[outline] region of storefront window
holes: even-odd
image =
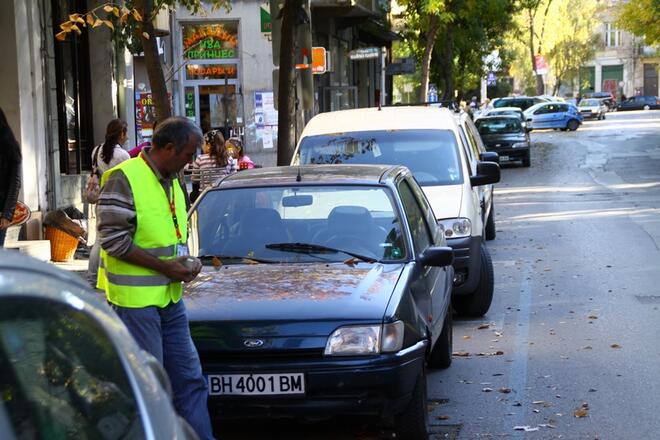
[[[57,89],[58,129],[60,150],[60,171],[65,174],[80,174],[84,170],[90,169],[91,155],[93,144],[92,110],[91,101],[89,59],[89,53],[87,33],[83,31],[82,35],[55,42],[55,60]],[[69,19],[69,14],[85,9],[85,2],[81,0],[52,0],[54,32],[59,31],[59,25]]]

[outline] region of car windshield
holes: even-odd
[[[342,262],[355,257],[364,261],[399,261],[407,257],[399,214],[389,189],[379,186],[355,185],[329,186],[307,186],[222,189],[207,191],[190,216],[191,232],[189,242],[192,256],[204,257],[202,262],[217,265],[219,259],[223,264],[242,263],[281,263]]]
[[[505,118],[490,118],[477,120],[476,123],[478,130],[481,135],[499,134],[518,133],[522,131],[522,127],[518,118],[507,117]]]
[[[584,107],[599,106],[601,102],[596,99],[584,99],[580,101],[579,106],[580,107]]]
[[[299,149],[299,160],[301,164],[377,164],[404,165],[410,169],[420,185],[442,185],[462,183],[463,180],[455,135],[449,130],[411,130],[389,131],[383,130],[332,134],[303,137]]]

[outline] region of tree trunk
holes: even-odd
[[[296,105],[295,90],[296,84],[295,55],[296,12],[302,5],[302,0],[286,0],[282,12],[282,19],[280,49],[279,77],[278,92],[278,119],[277,166],[284,166],[289,165],[295,149],[295,131],[294,123],[296,116]]]
[[[441,75],[443,79],[444,85],[443,99],[448,100],[452,100],[455,98],[454,93],[455,86],[454,77],[454,50],[453,27],[453,23],[449,21],[446,25],[445,32],[444,46],[441,64]]]
[[[538,95],[542,94],[543,85],[543,81],[541,75],[536,74],[535,52],[534,43],[534,15],[531,9],[532,8],[528,9],[529,27],[529,48],[531,65],[533,74],[536,78],[536,90]],[[539,92],[539,83],[540,81],[541,92]]]
[[[156,112],[156,118],[160,121],[171,116],[171,109],[163,70],[161,65],[153,24],[151,20],[153,9],[153,0],[135,0],[135,8],[140,12],[144,20],[140,28],[140,33],[139,37],[142,42],[144,54],[144,59]],[[144,33],[148,34],[149,38],[144,37]]]
[[[433,13],[429,18],[429,29],[426,36],[426,40],[424,52],[422,60],[422,64],[421,81],[419,93],[419,102],[426,102],[429,82],[430,65],[431,61],[433,48],[435,43],[439,25],[439,16]]]

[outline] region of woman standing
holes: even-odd
[[[113,119],[108,124],[106,129],[105,142],[95,148],[92,152],[92,162],[97,168],[99,175],[99,180],[103,173],[124,161],[130,159],[130,155],[122,146],[126,141],[128,137],[127,132],[127,123],[120,119]],[[100,245],[97,239],[91,250],[88,265],[88,275],[90,283],[95,287],[99,263]]]
[[[193,163],[191,169],[191,179],[193,188],[190,197],[192,203],[198,197],[200,192],[204,190],[202,175],[202,170],[213,168],[223,168],[227,170],[226,173],[229,174],[228,165],[228,160],[225,148],[225,138],[219,130],[211,130],[205,134],[204,139],[203,154],[199,155]]]
[[[0,209],[3,209],[0,213],[0,247],[3,247],[7,230],[11,223],[13,216],[21,184],[21,161],[22,159],[20,147],[9,125],[3,110],[0,107]]]

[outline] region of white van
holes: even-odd
[[[492,300],[494,279],[492,262],[485,244],[485,212],[482,206],[483,194],[479,187],[498,182],[500,177],[499,164],[484,160],[498,157],[489,153],[477,159],[464,142],[464,135],[453,113],[445,108],[412,107],[369,108],[322,113],[311,119],[305,128],[292,159],[292,165],[340,163],[349,164],[382,164],[403,165],[409,168],[422,188],[431,205],[438,222],[443,226],[447,242],[455,251],[454,267],[455,274],[452,304],[458,313],[469,316],[481,316],[487,312]]]

